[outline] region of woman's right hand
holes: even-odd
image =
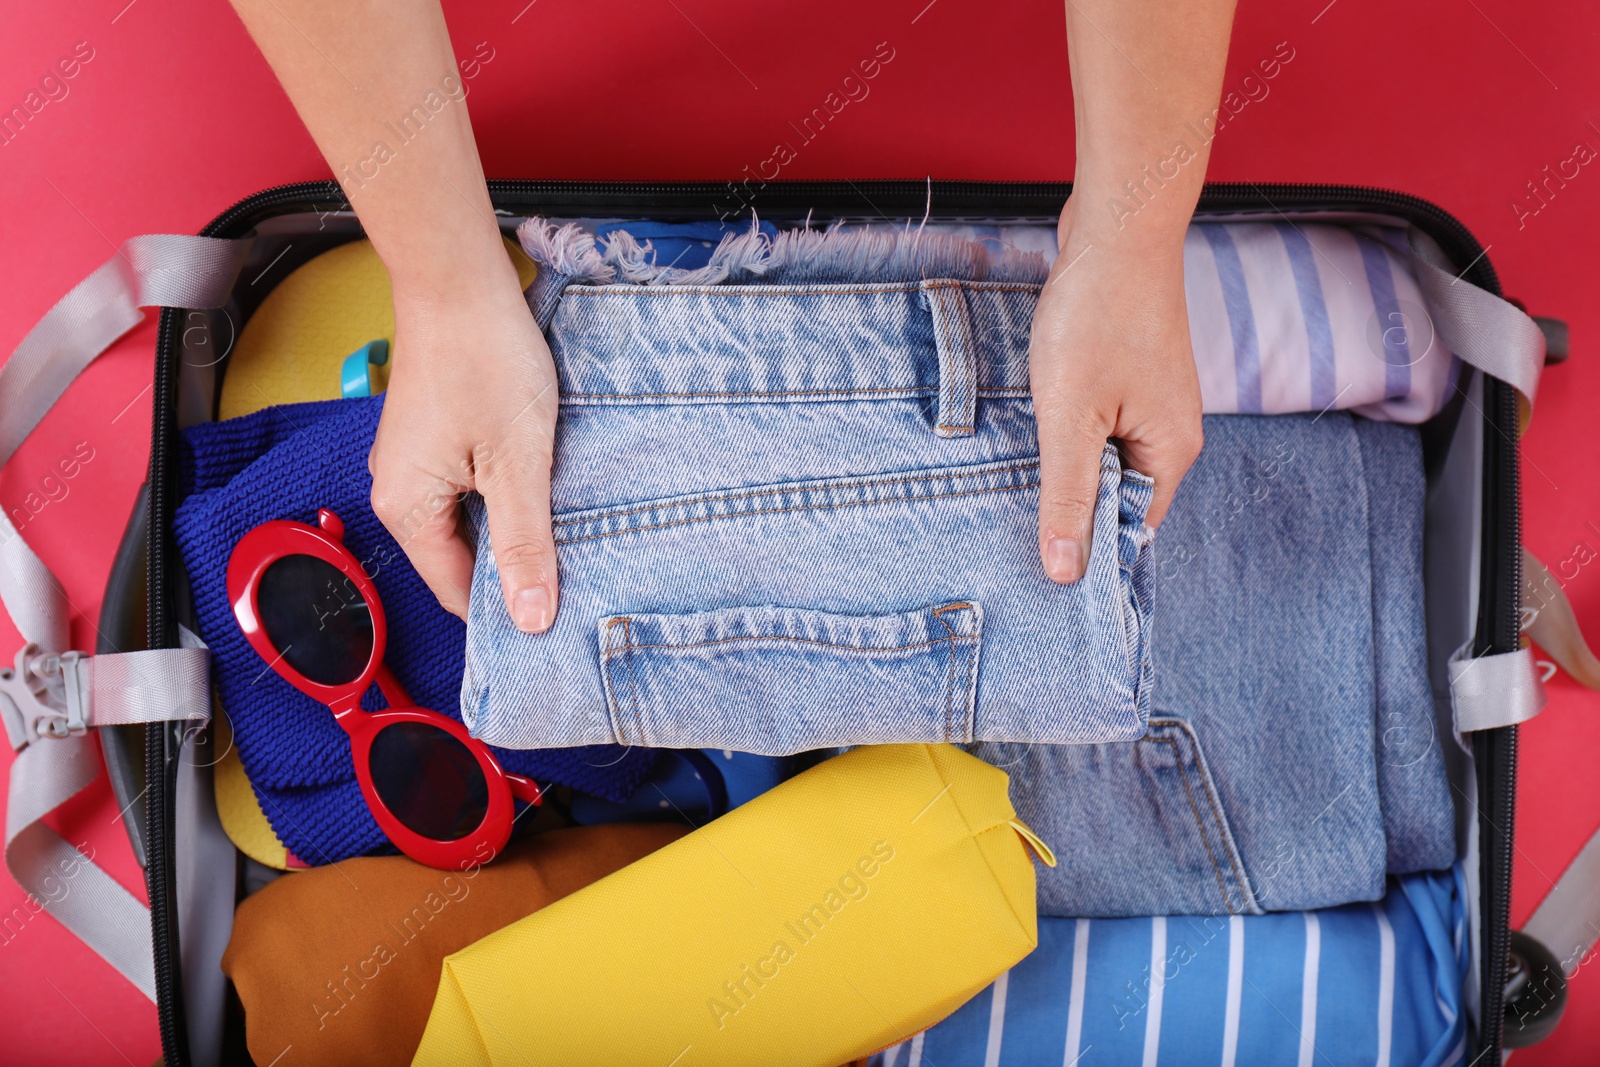
[[[509,262],[502,256],[488,279],[454,288],[431,286],[412,292],[397,280],[395,291],[396,341],[391,377],[369,464],[373,477],[372,507],[447,611],[466,617],[475,553],[463,536],[460,494],[475,489],[486,500],[492,543],[507,609],[519,630],[537,634],[552,625],[558,604],[558,574],[551,527],[550,476],[558,399],[557,377],[550,351],[524,300]]]

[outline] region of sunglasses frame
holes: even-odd
[[[485,845],[493,856],[508,842],[513,822],[513,796],[536,806],[542,802],[542,789],[531,779],[505,771],[486,744],[472,737],[462,723],[414,703],[384,662],[387,630],[381,599],[369,575],[343,542],[344,524],[332,510],[320,509],[315,526],[290,520],[271,520],[250,530],[235,544],[227,569],[228,596],[237,622],[253,648],[274,672],[305,694],[327,706],[350,739],[352,760],[366,803],[388,839],[410,858],[434,868],[451,869],[483,863]],[[327,685],[314,681],[289,665],[264,629],[258,605],[261,579],[271,565],[292,555],[307,555],[335,567],[365,604],[371,617],[373,641],[369,661],[358,676],[346,684]],[[485,816],[479,825],[461,838],[445,841],[430,838],[406,826],[383,801],[371,774],[371,746],[378,733],[388,726],[411,721],[442,730],[468,748],[485,778],[487,797]],[[390,707],[370,713],[360,706],[361,698],[375,681]],[[328,591],[337,609],[351,604],[335,589]]]

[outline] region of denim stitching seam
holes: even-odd
[[[1147,737],[1145,739],[1170,746],[1188,802],[1205,850],[1212,865],[1222,900],[1229,914],[1236,914],[1231,897],[1228,891],[1222,870],[1216,859],[1199,809],[1195,802],[1185,766],[1177,742],[1169,737]]]
[[[673,507],[686,507],[705,503],[757,499],[781,495],[785,493],[835,489],[848,490],[958,478],[979,477],[1017,473],[1038,468],[1039,462],[1036,458],[963,475],[958,468],[897,477],[874,476],[833,485],[794,483],[782,486],[770,486],[739,493],[706,493],[665,504],[657,502],[619,511],[610,511],[582,518],[555,518],[551,525],[556,528],[625,517]]]
[[[950,719],[955,712],[955,665],[958,652],[957,644],[960,640],[955,632],[955,628],[944,615],[947,611],[957,611],[962,608],[971,609],[965,602],[933,609],[933,617],[950,633],[950,637],[938,639],[950,641],[950,666],[944,681],[944,740],[950,742]],[[965,641],[972,646],[975,641]]]
[[[963,497],[996,492],[1035,488],[1032,482],[951,493],[932,493],[914,496],[851,500],[827,504],[814,504],[701,516],[669,522],[632,525],[624,529],[575,538],[557,538],[558,545],[575,544],[635,532],[640,532],[720,519],[744,518],[753,515],[769,515],[814,510],[828,510],[851,506],[877,505]],[[710,501],[740,499],[736,497],[705,497],[667,505],[636,509],[631,514],[673,507],[686,507]],[[619,512],[555,523],[554,527],[602,522],[626,514]],[[748,497],[777,496],[787,492],[805,492],[803,488],[791,488],[743,495]],[[982,473],[995,474],[1034,469],[1039,466],[1037,462],[1016,467]],[[942,477],[962,477],[946,473],[915,479],[903,479],[899,481],[932,481]],[[848,486],[818,488],[853,488]],[[863,484],[894,484],[884,482]]]
[[[976,696],[974,683],[979,652],[981,648],[981,641],[974,641],[966,648],[965,668],[962,673],[965,711],[961,742],[970,744],[976,740]]]
[[[613,618],[606,623],[606,635],[601,643],[601,653],[603,688],[606,698],[607,710],[617,744],[628,744],[623,727],[619,696],[617,692],[618,684],[614,673],[616,668],[611,664],[612,653],[617,650],[610,647],[610,631],[625,620],[621,618]]]
[[[957,659],[959,651],[957,644],[955,630],[943,616],[943,611],[955,609],[957,605],[949,605],[934,611],[934,617],[946,628],[950,635],[950,645],[949,650],[950,660],[947,672],[945,716],[945,741],[949,743],[952,739],[953,698],[957,671]]]
[[[965,288],[988,292],[1040,294],[1045,286],[1041,283],[963,282],[951,280],[908,282],[880,286],[822,285],[779,285],[649,286],[630,285],[566,286],[563,292],[563,301],[577,297],[626,296],[644,295],[658,297],[691,295],[701,296],[774,297],[851,295],[873,295],[889,293],[913,293],[921,289],[946,288]]]
[[[637,686],[633,652],[634,646],[631,636],[631,619],[625,617],[622,621],[624,634],[625,647],[627,654],[626,658],[639,741],[640,745],[649,744],[644,730]]]
[[[840,389],[722,392],[601,393],[562,393],[563,399],[619,399],[628,398],[651,399],[655,398],[682,399],[701,397],[711,399],[722,399],[749,396],[775,397],[812,396],[845,396],[889,393],[902,394],[913,393],[926,395],[936,393],[936,387],[915,385],[913,386],[867,387]]]
[[[558,544],[573,544],[636,532],[642,532],[726,518],[744,518],[752,514],[767,515],[816,510],[830,510],[850,506],[864,506],[908,502],[916,500],[946,499],[997,492],[1033,488],[1032,484],[1023,484],[945,494],[928,494],[923,496],[906,498],[892,498],[885,500],[861,500],[773,509],[750,513],[705,516],[656,524],[633,526],[622,530],[559,541]]]
[[[1123,569],[1123,575],[1126,585],[1127,601],[1133,613],[1136,647],[1126,649],[1130,663],[1132,672],[1131,687],[1136,714],[1141,693],[1144,688],[1144,670],[1147,660],[1148,641],[1146,635],[1146,624],[1147,614],[1142,607],[1136,583],[1132,579],[1131,567]]]
[[[621,400],[690,399],[725,400],[743,397],[763,397],[782,398],[812,396],[846,397],[883,394],[895,394],[888,399],[910,399],[915,396],[936,395],[937,387],[925,385],[906,385],[902,386],[804,390],[720,392],[594,393],[563,392],[560,396],[561,401],[596,400]],[[1031,390],[1025,387],[1007,387],[996,386],[977,389],[978,397],[1000,397],[1023,398],[1031,396]],[[966,430],[973,427],[954,427]]]
[[[1227,836],[1222,832],[1225,826],[1218,800],[1215,795],[1207,775],[1204,779],[1205,792],[1221,840],[1225,842]],[[1236,882],[1240,887],[1241,902],[1244,895],[1243,888],[1247,883],[1243,873],[1239,867],[1232,848],[1227,850],[1230,867],[1233,871]],[[1191,748],[1198,754],[1199,744],[1192,726],[1183,720],[1171,720],[1189,737]]]
[[[957,675],[958,645],[975,646],[978,637],[960,635],[940,616],[942,611],[957,609],[970,609],[970,604],[958,603],[934,610],[934,615],[949,632],[949,636],[909,645],[875,648],[783,636],[754,636],[718,639],[680,644],[635,644],[631,636],[631,619],[627,617],[611,620],[607,625],[608,630],[620,623],[623,628],[623,647],[602,648],[602,660],[607,663],[607,678],[614,669],[609,663],[619,651],[626,656],[639,745],[647,743],[643,724],[634,666],[634,651],[648,649],[683,649],[750,641],[775,641],[815,645],[865,653],[910,651],[949,642],[951,659],[947,675],[945,723],[945,742],[950,741],[954,685]],[[613,685],[607,699],[615,720],[619,723]],[[618,729],[619,742],[628,744]]]
[[[623,651],[659,649],[674,650],[704,647],[715,645],[765,641],[813,645],[852,652],[875,653],[913,651],[952,641],[967,644],[975,642],[978,638],[969,636],[941,637],[918,643],[907,645],[879,647],[855,645],[779,635],[753,635],[683,643],[639,644],[603,652],[608,657]]]
[[[557,543],[562,545],[573,544],[636,532],[667,528],[718,519],[732,519],[749,517],[753,515],[769,515],[818,510],[831,510],[851,506],[867,506],[964,497],[989,493],[1036,488],[1032,482],[1027,482],[1016,485],[1006,485],[952,493],[932,493],[913,496],[854,500],[823,504],[814,504],[701,516],[668,522],[631,525],[624,529],[574,538],[557,539]],[[575,522],[602,522],[607,516],[577,521]]]
[[[964,742],[976,742],[976,728],[977,672],[982,646],[982,609],[968,602],[962,602],[957,606],[971,613],[974,625],[978,630],[968,642],[965,664],[964,685],[966,714],[962,738]]]

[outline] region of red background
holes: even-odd
[[[487,173],[495,177],[724,179],[756,165],[881,40],[896,50],[866,99],[850,106],[781,173],[783,178],[1065,179],[1073,168],[1071,105],[1062,5],[1042,0],[997,4],[966,0],[733,4],[702,0],[628,0],[598,6],[570,0],[499,0],[446,6],[458,55],[486,41],[494,56],[470,84],[470,104]],[[1600,174],[1588,165],[1532,216],[1527,184],[1586,144],[1600,149],[1600,8],[1582,4],[1520,5],[1508,0],[1287,0],[1243,0],[1233,37],[1228,86],[1286,41],[1296,57],[1215,141],[1212,178],[1362,183],[1421,194],[1457,214],[1486,243],[1511,295],[1571,323],[1576,356],[1547,377],[1523,452],[1527,543],[1551,565],[1600,547],[1600,488],[1592,434],[1600,358],[1585,342],[1600,332],[1593,259],[1600,208]],[[49,102],[1,152],[0,352],[8,352],[38,317],[130,234],[195,231],[230,202],[265,187],[329,173],[232,11],[217,0],[92,0],[79,5],[10,5],[0,43],[0,111],[7,111],[82,40],[95,50],[61,100]],[[27,526],[25,536],[63,580],[77,610],[76,645],[90,648],[104,579],[147,459],[154,316],[85,375],[0,477],[0,504],[13,510],[80,441],[95,456]],[[48,917],[36,918],[0,949],[7,1062],[150,1063],[159,1056],[154,1007]],[[1600,698],[1557,676],[1547,711],[1523,730],[1514,918],[1524,919],[1600,821],[1593,755],[1600,747]],[[1600,1045],[1600,986],[1585,967],[1574,982],[1575,1009],[1553,1040],[1516,1058],[1529,1064],[1590,1062]],[[130,887],[142,886],[106,788],[63,815],[62,832],[85,843]],[[1581,621],[1600,637],[1600,568],[1582,566],[1567,587]],[[23,902],[20,889],[0,876],[0,916]],[[0,618],[0,650],[18,646],[16,631]]]

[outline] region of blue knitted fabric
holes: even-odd
[[[465,641],[465,624],[441,607],[371,509],[367,458],[384,401],[379,397],[278,406],[232,420],[197,425],[184,432],[180,453],[181,502],[175,517],[175,534],[189,579],[201,634],[212,650],[213,678],[248,777],[276,834],[302,861],[318,865],[379,849],[392,851],[363,800],[351,761],[348,739],[327,708],[301,693],[264,664],[237,625],[227,598],[226,567],[234,545],[248,530],[270,519],[288,519],[314,524],[318,508],[331,508],[346,524],[345,544],[367,569],[379,591],[388,625],[386,661],[415,703],[458,719]],[[598,747],[494,752],[506,769],[614,801],[625,800],[650,771],[657,757],[653,750]],[[384,706],[375,685],[362,702],[370,710]]]

